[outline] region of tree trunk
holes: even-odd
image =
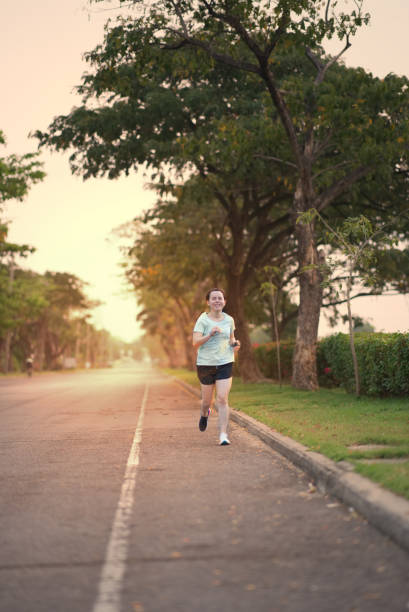
[[[278,327],[276,307],[276,300],[278,296],[278,292],[275,293],[271,292],[270,297],[273,315],[273,321],[275,340],[276,344],[277,364],[278,377],[280,389],[281,389],[282,385],[281,359],[280,356],[280,337]]]
[[[355,382],[355,393],[358,398],[360,395],[360,381],[359,370],[356,352],[355,347],[354,335],[353,322],[351,308],[351,300],[350,296],[351,288],[351,279],[353,268],[349,270],[349,276],[346,289],[347,291],[347,310],[348,314],[349,334],[350,346],[353,362]]]
[[[37,340],[37,348],[35,354],[35,367],[40,371],[44,370],[45,354],[46,339],[47,331],[47,319],[41,320]]]
[[[4,344],[4,362],[3,371],[6,375],[9,372],[10,368],[11,346],[11,344],[13,333],[11,329],[6,332],[6,336]]]
[[[86,368],[90,367],[91,363],[90,362],[90,328],[88,324],[86,324],[86,328],[85,349],[85,366]]]
[[[318,390],[318,381],[316,361],[316,353],[319,319],[322,300],[322,275],[319,267],[323,262],[323,257],[317,250],[313,223],[305,224],[297,223],[296,229],[299,269],[299,306],[295,349],[293,361],[292,386],[298,389],[313,390]],[[297,207],[297,192],[295,199],[296,211],[306,210],[306,208]]]
[[[180,361],[178,352],[175,345],[174,341],[170,339],[168,335],[164,337],[160,336],[160,341],[162,348],[168,359],[168,366],[173,369],[177,369],[180,365]]]
[[[228,280],[227,293],[227,303],[226,310],[234,319],[236,328],[235,335],[241,344],[238,356],[240,376],[244,382],[256,382],[262,379],[262,375],[258,366],[251,343],[247,322],[244,313],[244,291],[241,287],[240,278],[232,275]]]
[[[180,333],[182,341],[185,354],[185,365],[187,369],[191,370],[195,370],[195,362],[196,352],[192,344],[192,333],[190,329],[187,333],[182,321],[180,324]]]
[[[11,329],[6,332],[4,348],[4,373],[8,373],[10,368],[11,348],[11,343],[13,335],[13,331]],[[8,294],[11,295],[13,291],[13,287],[15,266],[13,259],[12,259],[9,265],[9,273]]]
[[[175,300],[178,310],[175,315],[185,355],[185,367],[190,370],[195,370],[196,352],[192,343],[192,339],[191,318],[186,316],[183,306],[179,300]]]

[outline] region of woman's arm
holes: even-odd
[[[205,342],[210,338],[207,336],[202,336],[204,335],[200,332],[193,332],[193,339],[192,343],[194,348],[198,348]]]
[[[194,348],[198,348],[203,344],[206,342],[214,335],[221,332],[221,330],[219,327],[215,326],[208,335],[204,336],[201,332],[193,332],[193,339],[192,343]]]
[[[233,350],[238,351],[240,348],[240,341],[236,340],[234,332],[235,330],[233,324],[232,330],[230,336],[230,345],[235,349]]]

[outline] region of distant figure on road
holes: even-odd
[[[233,318],[223,311],[226,302],[223,290],[215,288],[207,292],[206,299],[210,312],[205,312],[200,315],[195,324],[193,334],[193,346],[198,349],[197,354],[197,372],[201,387],[201,414],[199,424],[200,431],[206,431],[214,389],[216,386],[216,395],[215,402],[218,412],[220,445],[230,445],[227,433],[229,414],[228,398],[232,382],[232,370],[234,359],[234,353],[240,349],[240,342],[235,339],[234,331],[235,327]]]
[[[33,372],[33,368],[34,356],[35,355],[31,354],[27,357],[26,362],[26,371],[28,376],[31,377]]]

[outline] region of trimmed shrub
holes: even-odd
[[[254,350],[257,362],[264,376],[271,379],[278,380],[277,350],[275,341],[257,346]],[[280,345],[280,353],[281,371],[283,380],[290,380],[292,375],[292,360],[294,348],[294,341],[283,341]]]
[[[319,386],[322,387],[331,388],[340,386],[340,382],[334,374],[333,368],[330,365],[330,360],[328,360],[321,344],[321,342],[318,342],[317,347],[317,370]]]
[[[275,342],[268,343],[254,346],[254,350],[257,362],[264,376],[278,381],[278,370],[276,344]],[[317,344],[317,365],[319,382],[320,386],[329,387],[339,386],[339,381],[334,377],[331,367],[327,358],[319,343]],[[282,375],[283,380],[290,381],[292,376],[292,364],[295,345],[295,340],[290,341],[283,341],[280,345],[280,355]]]
[[[362,333],[355,334],[355,346],[359,369],[361,393],[370,396],[384,396],[388,395],[401,396],[409,395],[409,334]],[[331,375],[336,383],[344,387],[350,392],[355,392],[355,383],[352,358],[349,341],[349,335],[340,333],[321,340],[319,344],[319,351],[321,362],[325,367],[330,369]]]
[[[343,386],[349,390],[351,383],[354,390],[354,375],[352,357],[350,350],[349,339],[346,334],[338,333],[323,339],[318,343],[317,352],[317,365],[320,378],[326,372],[331,375],[332,380],[336,386]],[[321,379],[319,384],[325,384]]]
[[[371,396],[409,396],[409,334],[393,333],[393,334],[362,332],[355,334],[355,346],[358,362],[360,380],[361,394]],[[319,384],[324,387],[343,387],[350,393],[355,393],[355,382],[352,357],[350,346],[349,334],[337,333],[319,341],[317,348],[317,365]],[[264,376],[276,380],[278,379],[276,344],[272,342],[255,347],[255,353],[258,364]],[[283,380],[290,380],[292,373],[292,361],[295,342],[282,342],[280,353]]]

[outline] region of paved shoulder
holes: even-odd
[[[335,496],[341,501],[357,510],[362,516],[388,536],[395,540],[397,544],[409,552],[409,501],[385,489],[379,485],[353,471],[353,466],[347,462],[336,463],[286,436],[274,431],[270,428],[244,413],[232,410],[231,419],[264,442],[289,460],[309,475],[320,490]],[[177,383],[194,395],[199,397],[200,393],[188,384],[177,379]]]

